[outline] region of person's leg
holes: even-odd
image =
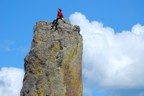
[[[57,30],[58,20],[61,18],[56,18],[55,26],[55,30]]]
[[[57,24],[59,19],[61,18],[56,18],[56,22],[55,23]]]
[[[56,20],[53,20],[51,27],[52,30],[55,25]]]

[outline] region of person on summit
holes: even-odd
[[[54,20],[53,20],[51,28],[52,30],[55,25],[55,30],[57,30],[58,20],[61,19],[65,24],[65,20],[61,9],[59,7],[58,9],[57,18]]]

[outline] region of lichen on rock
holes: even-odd
[[[82,37],[80,34],[80,30],[79,26],[74,26],[68,23],[59,23],[58,28],[58,30],[54,31],[54,29],[51,29],[51,22],[41,21],[37,22],[34,28],[34,34],[32,44],[30,51],[26,57],[25,58],[25,65],[24,63],[25,71],[25,75],[23,81],[23,86],[20,95],[23,96],[82,96],[82,49],[83,45],[82,41]]]

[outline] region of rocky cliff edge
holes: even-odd
[[[24,63],[25,71],[25,75],[23,81],[23,86],[21,91],[20,96],[82,96],[82,48],[83,44],[82,41],[82,37],[80,34],[80,30],[79,26],[74,26],[68,23],[59,23],[58,28],[57,30],[51,29],[51,22],[41,21],[37,22],[34,28],[34,34],[30,51],[26,57],[25,58],[25,65]]]

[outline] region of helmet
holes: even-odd
[[[58,9],[59,11],[63,11],[59,8]]]

